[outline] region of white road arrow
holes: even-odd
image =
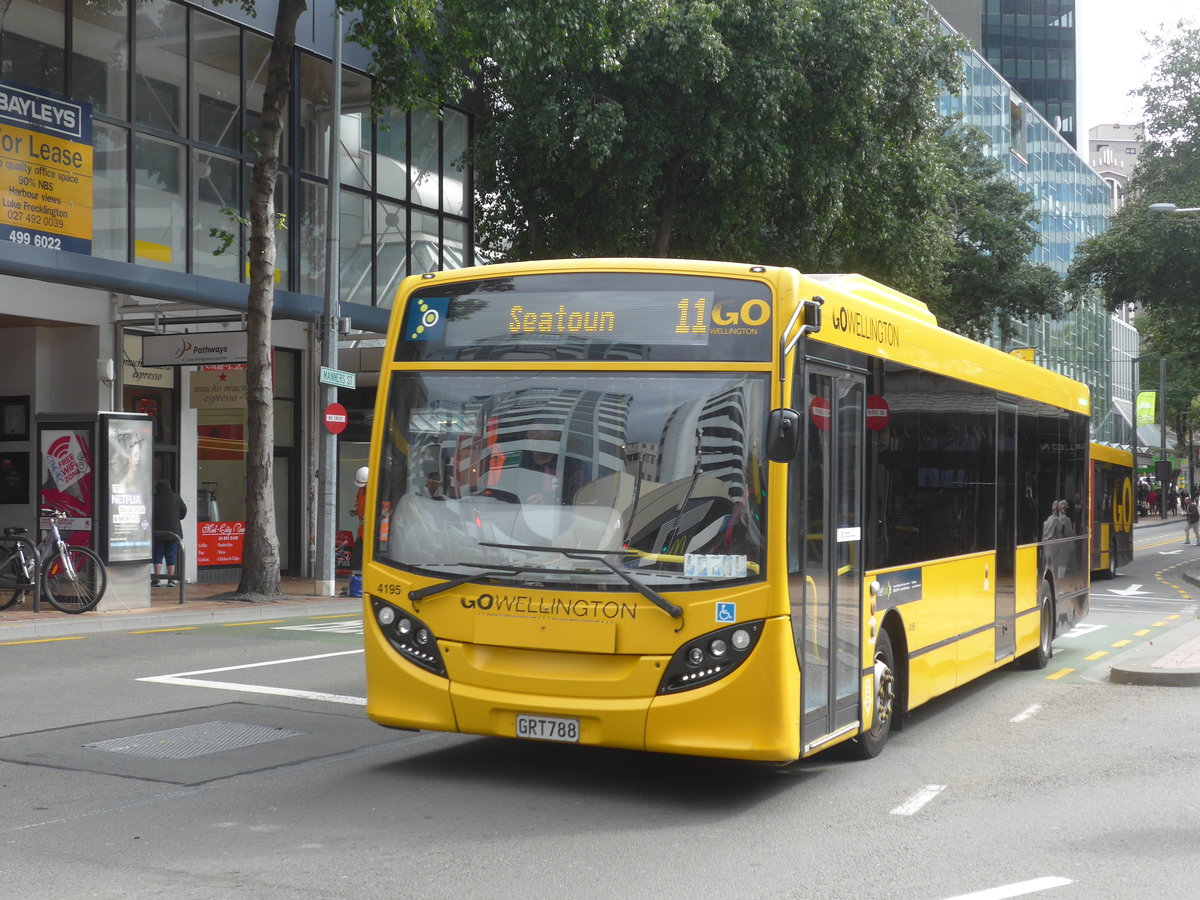
[[[1133,584],[1127,588],[1121,589],[1110,589],[1109,593],[1123,596],[1146,595],[1151,592],[1141,590],[1142,584]]]

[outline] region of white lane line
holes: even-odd
[[[903,803],[892,810],[891,814],[910,816],[916,813],[945,789],[946,785],[927,785]]]
[[[1039,703],[1035,703],[1011,719],[1010,722],[1015,723],[1023,722],[1030,718],[1042,709],[1042,705]]]
[[[361,649],[223,667],[157,676],[141,677],[137,681],[168,684],[289,697],[352,705],[365,706],[366,698],[321,692],[270,687],[261,685],[243,684],[194,678],[193,676],[315,660],[362,653]]]
[[[1072,883],[1071,879],[1054,876],[1046,876],[1027,881],[956,896],[947,900],[1003,900],[1007,898],[1019,897],[1057,887],[1068,885]]]

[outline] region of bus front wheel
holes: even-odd
[[[874,707],[871,726],[869,730],[859,735],[855,742],[858,756],[863,759],[870,759],[879,755],[887,741],[892,729],[893,718],[897,711],[895,658],[889,631],[881,630],[876,641],[874,659]]]
[[[1053,590],[1047,579],[1043,579],[1039,591],[1039,642],[1036,648],[1020,657],[1019,662],[1024,668],[1034,670],[1045,668],[1053,655],[1054,619],[1054,599]]]

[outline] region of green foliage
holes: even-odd
[[[1009,337],[1013,322],[1060,315],[1064,307],[1061,279],[1052,268],[1028,260],[1040,239],[1036,226],[1038,218],[1030,196],[1003,172],[1002,164],[984,154],[982,134],[960,127],[946,131],[944,144],[947,160],[944,170],[951,208],[953,247],[945,266],[945,296],[930,303],[943,326],[978,339],[991,333],[993,320],[998,321],[1001,339]]]
[[[1067,288],[1075,294],[1097,289],[1111,310],[1127,306],[1141,309],[1135,323],[1142,335],[1144,347],[1168,355],[1168,408],[1173,419],[1190,409],[1200,384],[1200,213],[1155,214],[1147,208],[1153,202],[1174,202],[1180,207],[1200,207],[1200,90],[1200,26],[1181,22],[1168,35],[1151,41],[1161,59],[1149,83],[1138,92],[1145,102],[1148,144],[1127,192],[1126,201],[1105,232],[1081,244],[1068,274]]]
[[[478,196],[477,242],[490,260],[594,255],[708,257],[793,265],[808,271],[858,271],[921,297],[952,327],[979,335],[998,314],[1002,320],[1061,310],[1058,280],[1051,270],[1026,262],[1037,240],[1031,203],[985,155],[980,136],[955,126],[936,113],[940,85],[960,82],[959,42],[939,34],[920,0],[669,0],[632,2],[516,0],[497,10],[478,3],[476,33],[490,37],[480,48],[483,113],[477,121],[472,153]]]

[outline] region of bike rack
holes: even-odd
[[[178,584],[179,595],[178,604],[182,606],[185,602],[185,574],[186,549],[182,537],[174,532],[162,530],[153,530],[153,540],[174,543],[177,547],[176,571],[174,577]]]

